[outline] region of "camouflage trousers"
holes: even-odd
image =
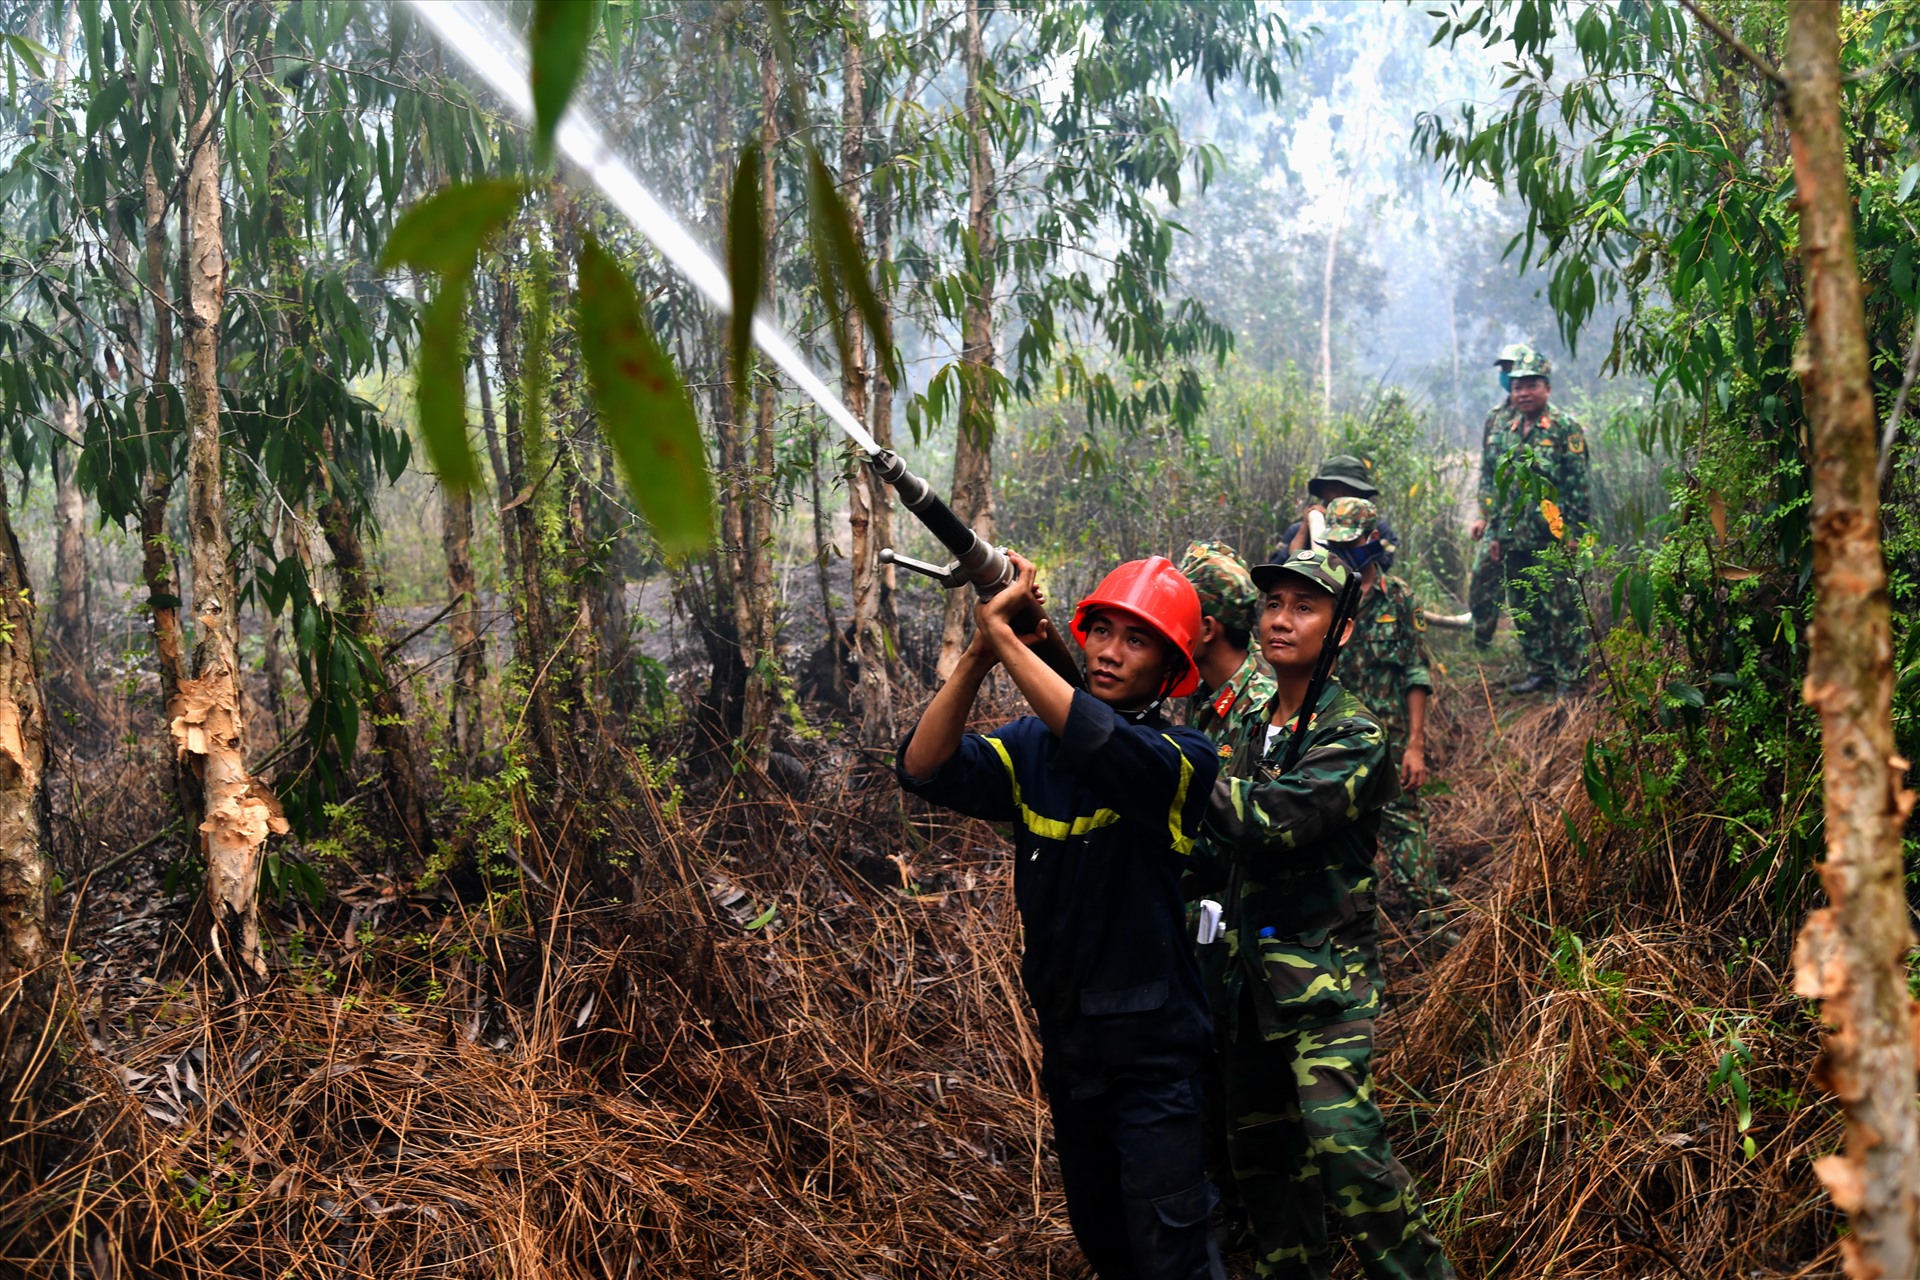
[[[1545,549],[1503,546],[1502,568],[1507,602],[1515,616],[1521,651],[1531,674],[1543,676],[1565,685],[1582,679],[1586,663],[1587,624],[1574,584]]]
[[[1250,994],[1242,994],[1241,1035],[1221,1045],[1221,1075],[1225,1114],[1232,1117],[1227,1144],[1233,1180],[1256,1237],[1257,1276],[1326,1280],[1333,1268],[1330,1222],[1336,1222],[1371,1280],[1451,1280],[1453,1272],[1417,1198],[1410,1175],[1393,1156],[1383,1129],[1383,1117],[1371,1098],[1372,1021],[1363,1019],[1264,1039],[1256,1032]]]
[[[1469,603],[1473,625],[1474,647],[1484,650],[1490,647],[1498,626],[1505,597],[1505,581],[1501,566],[1487,557],[1486,541],[1482,540],[1478,545],[1472,565],[1469,583]]]
[[[1435,855],[1429,837],[1424,806],[1418,793],[1403,790],[1382,812],[1379,840],[1387,855],[1389,869],[1416,908],[1427,911],[1445,906],[1452,901],[1450,893],[1440,879]],[[1401,748],[1395,743],[1390,756],[1395,771],[1400,768]]]

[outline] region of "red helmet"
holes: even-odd
[[[1087,638],[1087,620],[1093,612],[1103,609],[1119,610],[1139,619],[1169,643],[1175,651],[1175,672],[1161,696],[1185,696],[1198,687],[1199,674],[1190,653],[1201,623],[1201,605],[1193,585],[1168,558],[1155,556],[1122,564],[1107,575],[1100,585],[1077,605],[1071,623],[1071,631],[1084,650]]]

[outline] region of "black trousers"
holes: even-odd
[[[1048,1091],[1070,1222],[1081,1247],[1100,1280],[1225,1280],[1208,1221],[1215,1195],[1205,1173],[1205,1116],[1200,1079],[1165,1082],[1116,1080],[1096,1096],[1076,1099],[1065,1086]]]

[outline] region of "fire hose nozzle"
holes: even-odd
[[[878,553],[878,560],[883,563],[895,565],[927,576],[945,588],[952,589],[970,584],[969,579],[961,574],[959,561],[955,561],[943,566],[898,553],[893,548],[883,548]]]

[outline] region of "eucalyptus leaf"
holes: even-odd
[[[763,291],[766,247],[758,188],[761,154],[757,146],[749,143],[741,152],[730,198],[727,231],[728,274],[731,288],[730,353],[735,383],[744,384],[751,350],[753,317]]]
[[[519,181],[485,180],[474,183],[450,186],[410,207],[396,222],[383,251],[382,265],[386,270],[401,266],[463,277],[470,272],[481,247],[517,210],[526,189]]]
[[[816,235],[821,235],[830,250],[844,289],[860,312],[877,357],[897,383],[902,380],[895,357],[890,330],[850,216],[832,176],[818,153],[808,148],[810,210]]]
[[[536,0],[530,32],[531,87],[535,110],[535,140],[537,157],[543,166],[550,161],[554,133],[567,108],[582,71],[598,14],[598,6],[585,0]]]
[[[705,455],[694,408],[679,375],[647,323],[630,278],[617,261],[590,235],[582,245],[578,274],[578,334],[600,420],[629,487],[663,547],[673,553],[697,551],[707,545],[711,526],[711,493]]]
[[[417,413],[427,453],[444,486],[461,493],[478,482],[477,464],[467,434],[464,318],[467,290],[465,274],[450,275],[427,307],[423,319],[418,358]]]

